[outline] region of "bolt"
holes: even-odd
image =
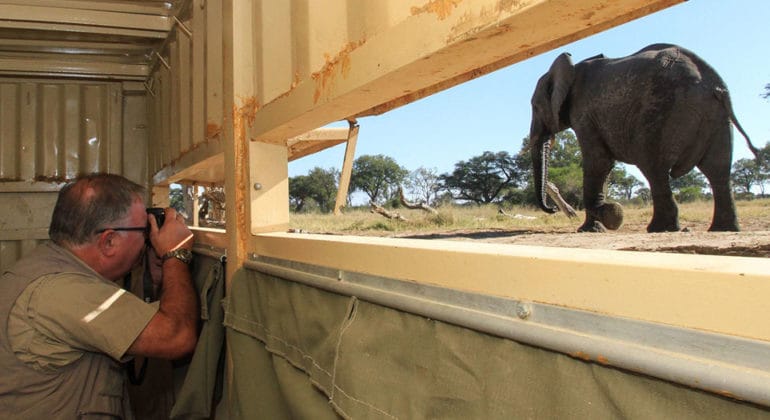
[[[521,303],[516,304],[515,312],[519,319],[525,320],[529,318],[531,314],[531,308],[529,304]]]
[[[258,191],[262,189],[262,184],[260,183],[256,183],[253,185],[254,189]]]

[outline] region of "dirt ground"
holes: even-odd
[[[605,233],[578,233],[571,231],[542,231],[520,230],[470,230],[398,235],[398,237],[428,239],[469,240],[497,243],[579,248],[667,252],[715,255],[743,256],[752,257],[770,257],[770,220],[741,220],[742,232],[707,232],[708,224],[681,223],[684,231],[665,233],[646,233],[646,225],[623,225],[619,230]]]

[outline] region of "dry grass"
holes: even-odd
[[[329,214],[291,214],[290,226],[293,230],[314,233],[327,233],[370,236],[396,236],[409,233],[420,233],[465,230],[524,230],[538,232],[574,232],[583,221],[585,215],[580,211],[577,217],[571,219],[560,213],[549,215],[535,208],[517,207],[505,211],[514,217],[498,214],[498,207],[494,205],[486,206],[453,206],[438,208],[439,214],[433,215],[420,210],[396,209],[408,221],[390,220],[378,214],[371,213],[368,208],[348,209],[340,217]],[[744,231],[761,230],[770,230],[770,198],[736,202],[741,225]],[[713,210],[713,203],[708,201],[680,204],[680,222],[681,226],[705,230],[709,225]],[[624,205],[624,231],[644,231],[652,216],[652,206]]]

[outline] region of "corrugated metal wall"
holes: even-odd
[[[12,80],[0,82],[0,157],[0,178],[4,181],[61,180],[71,178],[82,172],[106,171],[122,173],[123,164],[122,135],[122,88],[120,83],[42,82]]]
[[[47,237],[47,230],[57,192],[62,182],[81,173],[100,172],[118,173],[149,187],[153,176],[202,144],[220,137],[224,110],[222,62],[222,0],[211,0],[192,7],[180,17],[181,23],[173,28],[146,83],[71,79],[0,78],[0,269],[9,265]]]
[[[56,195],[61,183],[82,173],[107,172],[122,174],[139,183],[147,185],[147,165],[146,100],[143,90],[131,91],[132,86],[117,82],[98,82],[27,79],[0,79],[0,269],[7,266],[31,249],[39,242],[47,239],[47,230]]]
[[[221,138],[221,134],[224,109],[223,95],[222,20],[222,0],[211,0],[193,6],[180,24],[175,27],[162,50],[161,55],[147,82],[150,103],[149,126],[152,138],[160,140],[150,143],[149,166],[151,174],[155,174],[178,161],[180,157],[198,148],[205,143],[218,142]],[[215,146],[211,153],[220,152]],[[162,183],[166,179],[155,179]],[[198,156],[202,160],[208,156]]]

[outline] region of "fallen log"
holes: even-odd
[[[518,214],[510,214],[501,208],[498,209],[498,214],[514,219],[528,220],[532,220],[537,219],[537,217]]]
[[[412,209],[417,209],[421,210],[437,215],[439,212],[426,204],[422,202],[418,203],[410,203],[406,201],[402,188],[399,188],[399,196],[400,202],[405,208]]]
[[[557,187],[552,183],[549,180],[546,184],[546,191],[550,198],[554,201],[561,211],[565,213],[568,217],[572,218],[577,216],[576,212],[561,196]]]
[[[389,219],[392,219],[404,221],[409,221],[397,212],[391,212],[378,205],[374,203],[370,203],[371,207],[371,212],[379,214]]]

